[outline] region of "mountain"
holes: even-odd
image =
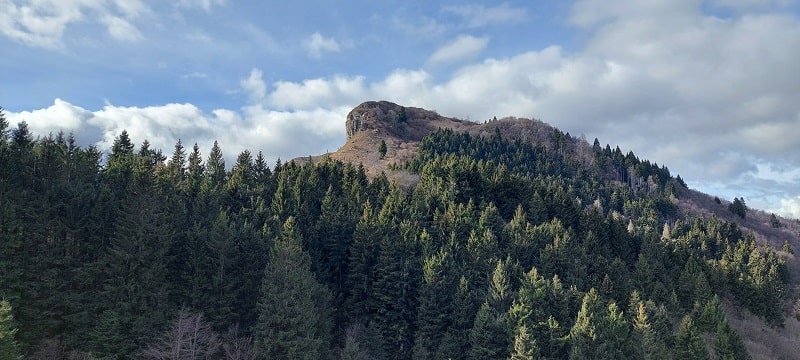
[[[23,122],[11,130],[0,113],[0,354],[20,354],[32,358],[162,358],[168,354],[214,358],[429,359],[544,358],[794,358],[798,332],[798,222],[747,208],[743,199],[723,200],[693,191],[666,167],[596,141],[590,143],[537,120],[507,118],[479,123],[444,117],[432,111],[383,102],[367,102],[353,109],[346,121],[348,141],[334,153],[268,166],[262,154],[242,151],[231,166],[225,165],[219,145],[202,158],[198,147],[186,150],[179,140],[169,157],[145,141],[137,148],[122,131],[106,157],[93,147],[82,148],[67,134],[35,136]]]
[[[406,107],[386,101],[368,101],[356,106],[346,117],[346,143],[336,151],[330,154],[332,158],[341,161],[364,165],[368,173],[373,176],[386,171],[391,164],[400,164],[412,159],[418,150],[420,141],[426,136],[440,129],[446,129],[470,134],[474,136],[491,136],[497,130],[506,139],[513,141],[519,140],[542,145],[549,149],[556,147],[551,136],[556,129],[541,121],[514,117],[488,120],[484,123],[480,123],[443,116],[434,111],[413,107]],[[382,140],[387,144],[387,151],[382,158],[377,150]],[[402,174],[388,174],[396,180],[403,182]],[[294,159],[301,162],[305,159]]]
[[[604,180],[620,184],[626,179],[610,166],[602,167],[591,154],[596,149],[584,139],[574,138],[567,134],[561,134],[562,143],[558,143],[559,130],[539,120],[511,117],[487,120],[481,123],[442,116],[434,111],[411,107],[406,107],[386,101],[367,101],[357,106],[348,114],[346,123],[347,141],[340,149],[330,155],[333,159],[363,165],[371,177],[383,173],[395,182],[407,187],[413,186],[419,178],[405,169],[390,166],[408,162],[416,156],[423,138],[441,129],[446,129],[479,137],[489,137],[496,133],[508,141],[521,141],[553,151],[565,152],[583,165],[601,174]],[[768,246],[778,250],[778,254],[785,260],[792,282],[788,288],[792,299],[800,289],[800,264],[793,253],[785,252],[785,243],[792,249],[800,249],[800,220],[787,219],[756,209],[748,209],[747,214],[744,218],[730,212],[731,201],[714,197],[688,188],[684,186],[676,187],[674,201],[683,219],[712,217],[735,224],[745,233],[753,233],[760,247]],[[751,354],[759,354],[765,358],[790,358],[794,356],[792,343],[800,331],[800,324],[793,314],[800,314],[800,300],[795,304],[788,300],[782,311],[787,314],[787,323],[782,327],[773,327],[728,302],[725,309],[732,323],[743,336]],[[383,158],[377,150],[381,142],[386,142],[388,150]],[[648,179],[639,179],[633,182],[643,183]]]

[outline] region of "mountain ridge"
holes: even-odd
[[[414,158],[424,137],[441,129],[482,137],[498,134],[505,139],[512,141],[520,141],[544,147],[547,151],[558,151],[567,152],[581,163],[590,166],[603,173],[606,180],[621,183],[625,182],[624,177],[595,164],[591,154],[598,143],[592,145],[582,137],[578,138],[562,133],[556,127],[536,119],[510,117],[488,119],[481,123],[444,116],[434,111],[413,107],[407,107],[386,101],[367,101],[355,107],[347,116],[346,123],[347,141],[337,151],[324,155],[336,160],[362,165],[370,177],[384,173],[390,181],[407,188],[416,184],[419,177],[403,168],[402,164]],[[748,217],[740,218],[728,210],[729,201],[684,187],[677,187],[675,202],[680,213],[704,218],[713,217],[738,225],[743,231],[754,234],[760,248],[769,247],[777,250],[778,254],[785,259],[792,278],[789,291],[795,295],[800,288],[800,264],[792,253],[781,250],[781,245],[785,242],[795,249],[800,249],[800,223],[796,220],[777,217],[782,225],[776,228],[770,224],[770,217],[775,215],[756,209],[748,209]],[[774,354],[765,358],[791,353],[792,340],[800,331],[800,323],[791,314],[793,304],[787,302],[783,312],[788,314],[784,328],[771,327],[755,316],[727,302],[725,308],[734,326],[743,336],[751,354]],[[628,179],[629,185],[641,186],[652,179]],[[383,140],[388,147],[385,156],[380,155],[378,148]],[[563,138],[555,140],[559,133]]]

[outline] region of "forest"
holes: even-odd
[[[686,184],[666,168],[595,141],[586,161],[564,148],[551,149],[494,135],[482,137],[441,130],[424,138],[414,159],[392,168],[419,176],[413,187],[398,187],[382,175],[370,179],[362,166],[330,159],[267,163],[262,153],[240,152],[234,164],[227,164],[217,143],[205,156],[197,145],[187,149],[179,139],[170,154],[151,147],[147,140],[136,146],[125,131],[118,135],[109,153],[78,145],[70,134],[33,135],[23,121],[14,128],[0,115],[0,359],[568,359],[749,359],[742,337],[731,327],[722,307],[726,301],[754,313],[775,327],[784,323],[781,308],[789,278],[784,260],[734,223],[682,213],[675,204]],[[556,144],[580,141],[555,129],[552,136]]]

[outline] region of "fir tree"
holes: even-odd
[[[11,306],[7,300],[3,299],[0,302],[0,360],[17,360],[21,359],[20,350],[15,338],[17,330],[15,327]]]
[[[706,349],[705,345],[691,316],[687,315],[682,319],[673,352],[678,359],[697,360],[702,360],[709,359],[709,355]]]
[[[515,337],[513,343],[513,350],[508,360],[534,360],[539,358],[539,350],[534,339],[530,335],[526,326],[523,324],[516,327],[515,332]]]
[[[743,341],[739,335],[730,325],[726,319],[718,324],[716,331],[714,341],[714,346],[716,358],[720,360],[741,360],[752,359],[748,353]]]
[[[331,297],[329,290],[315,279],[310,267],[310,256],[302,249],[302,241],[294,223],[294,219],[290,217],[285,223],[280,235],[274,242],[270,251],[269,262],[264,273],[261,298],[258,303],[259,317],[255,329],[256,341],[263,353],[275,358],[290,359],[331,359],[331,345],[332,323],[330,303]]]

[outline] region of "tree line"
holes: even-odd
[[[12,130],[0,115],[0,346],[5,353],[45,358],[54,354],[76,358],[185,358],[186,354],[205,358],[414,359],[653,358],[747,358],[746,348],[722,312],[721,302],[731,301],[779,326],[782,322],[781,305],[789,278],[784,262],[770,248],[760,249],[751,234],[743,234],[735,224],[680,214],[673,201],[680,182],[660,167],[601,148],[594,151],[591,163],[574,159],[565,151],[554,151],[496,136],[482,137],[438,131],[422,141],[418,155],[404,167],[420,176],[418,184],[406,190],[390,183],[383,174],[370,180],[361,166],[325,158],[316,162],[267,164],[263,155],[243,151],[229,167],[216,143],[204,158],[196,144],[189,150],[179,140],[169,157],[145,141],[137,149],[125,131],[118,135],[109,154],[76,145],[73,137],[62,133],[35,138],[23,121]]]

